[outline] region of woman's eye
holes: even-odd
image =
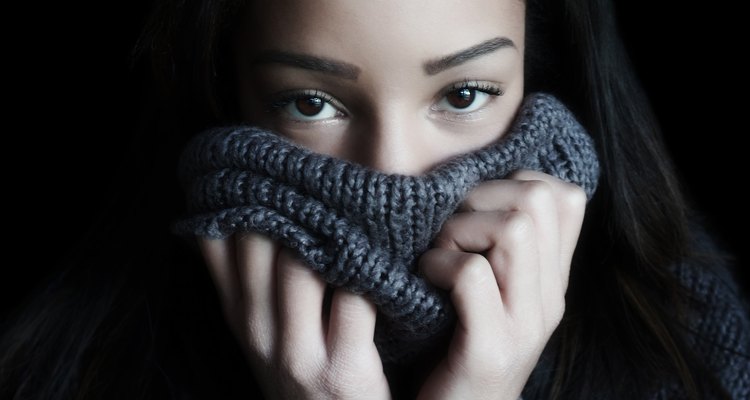
[[[290,103],[283,109],[296,119],[305,120],[322,120],[336,117],[339,111],[332,105],[324,99],[319,97],[300,97]]]
[[[451,92],[446,95],[446,101],[453,107],[459,109],[465,109],[470,107],[474,102],[476,98],[477,93],[476,89],[462,88],[464,89],[455,90]]]
[[[464,86],[448,90],[432,109],[439,111],[445,111],[455,113],[469,113],[482,108],[491,100],[493,96],[498,96],[502,94],[501,90],[496,88],[468,87]]]
[[[333,104],[334,100],[328,96],[320,93],[304,94],[306,93],[299,93],[290,95],[274,103],[272,108],[286,114],[288,118],[295,120],[307,122],[321,121],[345,116],[343,112]]]

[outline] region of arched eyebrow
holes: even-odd
[[[288,65],[294,67],[330,74],[344,79],[353,80],[357,80],[360,73],[360,68],[355,65],[341,61],[311,55],[294,53],[275,50],[269,50],[260,53],[253,61],[254,64],[278,63]]]
[[[424,72],[428,75],[435,75],[445,70],[462,64],[476,58],[495,51],[506,48],[517,48],[514,42],[510,39],[506,37],[496,37],[473,46],[446,56],[425,62],[423,65]]]
[[[261,64],[276,63],[333,75],[348,80],[358,80],[361,70],[358,66],[343,61],[306,54],[295,53],[277,50],[268,50],[260,53],[252,62],[256,65]],[[506,37],[496,37],[452,54],[432,60],[426,61],[423,65],[424,72],[428,75],[435,75],[445,70],[462,64],[476,58],[503,48],[517,48],[512,40]]]

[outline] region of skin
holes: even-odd
[[[249,7],[235,41],[239,99],[245,121],[271,128],[308,148],[391,173],[419,174],[456,155],[474,150],[500,139],[512,121],[523,96],[524,3],[516,0],[408,1],[290,0],[286,1],[257,1]],[[585,195],[580,188],[536,171],[518,171],[508,179],[485,182],[472,192],[459,210],[444,226],[430,249],[419,260],[419,269],[430,282],[449,291],[459,320],[446,356],[431,373],[420,392],[420,398],[518,398],[544,346],[562,318],[570,264],[584,215]],[[368,300],[340,289],[333,291],[330,310],[323,307],[326,284],[290,252],[264,236],[250,233],[223,240],[201,240],[201,249],[222,301],[224,313],[268,398],[390,398],[390,390],[373,340],[376,310]],[[310,55],[324,60],[310,63]]]

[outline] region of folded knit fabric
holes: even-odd
[[[414,268],[417,260],[469,192],[483,181],[502,178],[519,169],[538,170],[581,186],[590,198],[596,189],[599,167],[592,141],[568,109],[551,95],[538,93],[525,98],[510,130],[496,143],[449,160],[421,176],[386,174],[343,160],[311,152],[270,131],[250,126],[233,126],[212,129],[197,136],[186,148],[181,161],[180,171],[187,194],[189,216],[175,224],[177,233],[222,239],[236,232],[251,231],[264,233],[291,249],[333,287],[343,287],[370,298],[379,309],[376,331],[376,344],[385,362],[399,361],[427,346],[447,330],[455,318],[446,294],[427,283]]]

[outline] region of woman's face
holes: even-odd
[[[477,149],[498,139],[508,128],[523,97],[524,2],[517,0],[383,0],[363,1],[341,0],[275,0],[252,2],[244,16],[235,43],[239,83],[239,98],[243,120],[267,127],[314,151],[353,161],[389,173],[420,174],[450,157]]]

